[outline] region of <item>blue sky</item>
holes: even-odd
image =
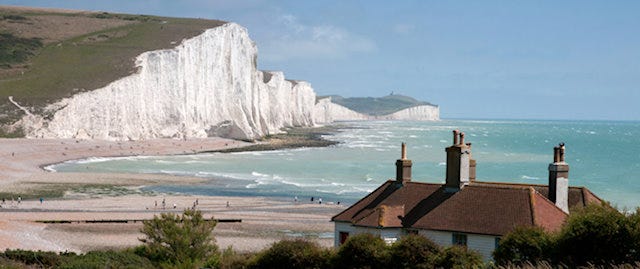
[[[45,1],[31,0],[0,0],[0,4],[94,10],[141,14],[218,19],[236,22],[246,27],[259,48],[259,69],[282,70],[288,78],[309,81],[319,95],[338,94],[345,96],[383,96],[392,92],[408,95],[440,105],[442,118],[588,119],[619,120],[640,120],[640,1],[548,1],[544,0],[528,1],[350,1],[182,0],[137,0],[94,1],[62,0]]]

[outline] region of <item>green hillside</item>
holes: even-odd
[[[423,105],[434,105],[428,102],[419,101],[411,97],[394,94],[382,97],[357,97],[345,98],[341,96],[335,95],[320,97],[319,98],[331,97],[332,102],[346,107],[350,109],[364,114],[378,116],[390,114],[411,107]]]
[[[65,11],[8,7],[0,7],[0,97],[0,124],[12,123],[21,117],[23,112],[16,109],[14,105],[8,102],[8,96],[13,96],[17,102],[37,112],[46,105],[79,92],[103,87],[115,80],[135,72],[135,57],[143,52],[153,50],[171,48],[179,44],[183,39],[195,36],[207,29],[223,25],[223,21],[195,19],[170,18],[140,15],[131,15],[96,12]]]

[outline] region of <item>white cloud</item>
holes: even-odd
[[[355,34],[337,26],[331,25],[306,25],[299,22],[298,18],[290,14],[286,14],[278,17],[271,33],[265,40],[258,44],[261,58],[273,61],[281,61],[295,59],[313,59],[342,58],[354,53],[365,53],[375,51],[376,47],[375,43],[369,38]]]

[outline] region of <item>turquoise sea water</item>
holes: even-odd
[[[195,186],[161,186],[147,187],[151,190],[206,195],[267,196],[291,199],[296,195],[301,199],[322,197],[324,201],[338,201],[350,203],[359,199],[395,175],[395,162],[400,156],[400,144],[405,141],[408,146],[408,158],[413,161],[413,181],[443,183],[445,176],[445,148],[452,143],[452,130],[458,129],[466,133],[465,141],[473,143],[472,153],[477,162],[477,179],[483,181],[547,184],[547,168],[553,157],[553,147],[563,141],[566,145],[566,160],[570,166],[570,185],[586,186],[600,197],[610,201],[622,208],[634,208],[640,205],[640,122],[496,120],[444,120],[436,122],[409,122],[393,121],[349,122],[350,127],[325,138],[342,142],[334,146],[323,148],[308,148],[262,152],[222,153],[173,156],[109,158],[93,158],[68,162],[50,167],[56,171],[157,173],[203,177],[212,179],[208,184]]]

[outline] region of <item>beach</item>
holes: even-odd
[[[324,246],[333,246],[333,225],[330,221],[331,217],[341,211],[345,207],[331,204],[313,204],[304,199],[300,201],[253,197],[197,196],[167,194],[141,191],[140,187],[158,184],[197,184],[216,179],[158,174],[95,173],[57,173],[43,170],[47,165],[64,161],[94,157],[173,155],[217,151],[254,145],[253,143],[217,138],[180,140],[174,139],[159,139],[139,141],[119,141],[56,139],[0,139],[0,189],[5,201],[0,209],[0,249],[19,249],[84,252],[99,249],[118,249],[139,245],[141,222],[132,220],[151,219],[155,215],[166,212],[180,213],[186,208],[192,208],[197,201],[196,208],[209,218],[223,219],[238,219],[242,222],[219,222],[214,231],[214,236],[220,248],[232,247],[238,251],[258,251],[279,240],[305,237]],[[62,192],[61,198],[44,198],[41,202],[38,194]],[[119,220],[131,220],[127,223],[91,222],[96,220],[102,221]],[[45,223],[41,221],[71,221],[71,223]]]

